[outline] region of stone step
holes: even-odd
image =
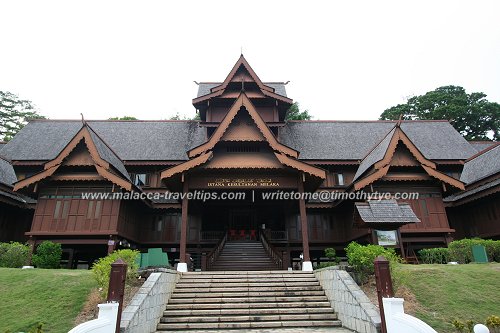
[[[217,278],[209,279],[211,278],[201,279],[183,278],[179,281],[182,283],[255,283],[278,282],[318,282],[314,277],[278,277],[260,278],[244,277],[240,279],[225,279]]]
[[[243,297],[283,297],[306,296],[321,296],[325,295],[324,291],[276,291],[273,290],[269,291],[256,291],[234,292],[220,292],[198,293],[180,293],[174,292],[171,297],[172,299],[185,298],[223,298],[230,297],[228,298]]]
[[[206,275],[215,276],[219,276],[223,277],[228,275],[241,277],[243,275],[261,275],[267,277],[270,275],[276,276],[277,275],[290,276],[303,275],[314,276],[313,272],[301,271],[276,270],[275,270],[267,271],[261,271],[257,272],[251,271],[250,272],[246,271],[231,272],[219,271],[214,271],[192,272],[186,272],[182,273],[182,276],[189,276],[193,278],[201,278]]]
[[[256,315],[238,315],[216,316],[185,316],[175,317],[169,316],[161,318],[161,323],[196,323],[229,322],[264,321],[284,321],[307,320],[334,320],[338,319],[334,313],[327,314],[267,314],[261,313]]]
[[[279,308],[275,307],[271,308],[247,308],[237,309],[233,308],[225,309],[182,309],[178,310],[170,309],[168,311],[164,311],[164,316],[168,316],[172,317],[179,316],[218,316],[241,315],[255,315],[264,313],[265,314],[283,314],[281,315],[290,314],[320,314],[324,313],[336,315],[329,306],[304,308],[305,307],[293,307],[289,308],[283,307]]]
[[[232,287],[227,288],[223,287],[205,288],[179,288],[179,287],[175,289],[175,293],[214,293],[237,292],[263,292],[270,291],[268,287]],[[272,288],[272,291],[279,292],[306,291],[323,291],[322,287],[318,285],[314,286],[279,286]]]
[[[194,282],[186,283],[179,281],[176,287],[179,288],[222,288],[253,287],[264,287],[271,288],[275,287],[302,286],[316,286],[320,285],[318,281],[312,282],[270,282],[266,283],[256,282],[245,282],[213,283],[209,282],[199,283]]]
[[[193,330],[197,329],[201,330],[216,329],[248,329],[271,328],[289,328],[312,327],[341,327],[341,322],[337,320],[327,320],[323,321],[319,320],[315,321],[302,321],[298,320],[296,321],[270,321],[266,322],[262,321],[248,322],[226,322],[204,323],[182,323],[158,324],[157,331],[170,330]]]
[[[251,303],[274,302],[298,302],[321,301],[327,301],[327,297],[323,295],[321,296],[264,296],[260,297],[256,296],[250,297],[224,297],[202,298],[193,298],[189,299],[181,298],[174,298],[170,299],[169,304],[187,304],[210,303],[210,304],[217,303]]]
[[[179,304],[168,303],[165,311],[176,310],[194,310],[237,309],[273,309],[304,308],[310,309],[315,308],[323,308],[327,307],[331,309],[329,301],[311,301],[306,303],[288,302],[265,302],[243,303],[209,303],[205,304],[193,303],[177,303]]]

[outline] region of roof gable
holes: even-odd
[[[265,139],[274,150],[296,158],[298,157],[298,152],[278,142],[274,135],[256,110],[251,102],[244,92],[242,92],[237,99],[208,141],[201,145],[192,149],[188,152],[188,156],[191,158],[199,155],[213,148],[217,142],[219,142],[239,112],[243,112],[242,107],[246,110],[257,127]]]
[[[71,140],[66,145],[54,159],[44,163],[44,170],[32,176],[19,181],[14,184],[14,190],[18,190],[34,184],[53,175],[60,166],[64,164],[75,150],[81,143],[85,145],[98,174],[104,178],[127,190],[131,190],[131,185],[130,178],[122,162],[112,151],[100,137],[84,122],[81,128]]]
[[[242,54],[231,70],[224,81],[220,84],[211,83],[203,85],[203,87],[199,87],[198,97],[193,99],[193,104],[196,104],[214,97],[222,96],[228,86],[232,82],[242,82],[242,92],[244,89],[244,82],[254,82],[260,90],[264,96],[270,97],[281,101],[291,105],[293,101],[287,97],[285,90],[280,88],[276,92],[276,84],[271,83],[268,85],[264,84],[251,67]]]
[[[355,190],[359,190],[369,185],[387,175],[395,156],[398,145],[402,144],[411,154],[429,176],[433,177],[462,190],[464,189],[463,183],[447,175],[442,173],[436,169],[436,164],[425,157],[405,133],[400,126],[399,121],[394,128],[388,134],[362,161],[357,171],[353,180]],[[371,173],[367,172],[371,170]]]

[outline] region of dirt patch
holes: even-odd
[[[408,287],[404,286],[400,286],[395,294],[395,297],[404,298],[404,305],[405,313],[413,315],[418,311],[422,311],[423,309],[419,302],[417,301],[416,297],[413,293]],[[360,287],[367,296],[371,302],[375,305],[377,309],[379,308],[377,292],[376,291],[376,283],[374,277],[370,277],[368,282],[360,286]]]
[[[97,288],[94,288],[90,293],[85,304],[75,320],[75,325],[78,325],[84,322],[92,320],[97,318],[98,313],[98,309],[97,305],[106,301],[102,298],[101,294]]]
[[[90,320],[97,319],[98,313],[98,309],[97,305],[101,303],[105,303],[105,299],[97,288],[94,288],[90,293],[81,311],[75,320],[75,326]],[[136,279],[132,285],[127,285],[125,289],[123,309],[130,304],[133,297],[143,284],[145,281],[145,279]]]

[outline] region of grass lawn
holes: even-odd
[[[454,318],[462,321],[471,320],[477,323],[484,323],[487,317],[491,315],[500,316],[500,264],[496,263],[490,264],[446,265],[401,265],[398,269],[402,271],[403,284],[411,290],[422,307],[416,310],[415,316],[426,322],[440,333],[456,332],[450,323]]]
[[[26,332],[34,325],[39,322],[44,322],[44,333],[66,333],[74,326],[74,320],[82,308],[91,289],[97,286],[88,270],[58,270],[32,269],[24,270],[18,269],[0,268],[0,293],[1,297],[0,308],[0,333],[9,332]]]

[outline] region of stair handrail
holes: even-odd
[[[209,270],[213,265],[219,256],[227,240],[227,232],[225,232],[223,237],[221,238],[216,246],[212,251],[208,253],[206,260],[207,270]]]
[[[283,268],[283,259],[281,254],[277,251],[275,247],[271,245],[266,236],[264,232],[260,232],[260,240],[264,248],[267,253],[276,264],[280,270],[281,269]]]

